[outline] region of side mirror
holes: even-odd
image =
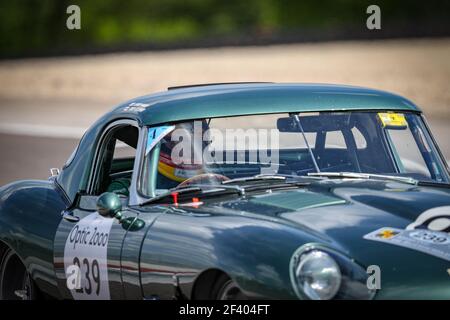
[[[105,217],[117,218],[120,220],[121,216],[122,204],[120,199],[118,195],[114,193],[110,192],[106,192],[102,194],[98,197],[97,204],[97,210],[99,214]]]

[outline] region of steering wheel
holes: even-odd
[[[201,184],[212,185],[219,184],[224,181],[230,180],[229,178],[225,176],[220,174],[210,173],[203,173],[205,174],[200,174],[187,179],[179,184],[177,187],[183,187],[195,184]]]

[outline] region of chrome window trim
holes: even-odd
[[[139,138],[138,146],[139,150],[137,151],[136,158],[137,158],[139,154],[139,162],[135,161],[134,172],[136,175],[135,180],[132,180],[132,184],[130,187],[130,196],[129,205],[131,206],[133,205],[138,206],[148,200],[152,198],[152,197],[143,193],[141,184],[142,182],[142,173],[144,169],[148,136],[149,129],[161,126],[159,125],[155,125],[153,126],[144,126],[140,128],[141,132]],[[157,174],[157,170],[153,174]],[[136,166],[140,166],[137,168]]]
[[[138,191],[140,189],[141,173],[143,167],[143,163],[145,155],[145,148],[147,139],[148,129],[145,125],[139,129],[139,135],[138,142],[133,170],[132,178],[130,186],[129,195],[129,206],[136,206],[140,204],[146,200],[146,198],[142,197]]]
[[[420,117],[425,127],[428,132],[428,134],[432,141],[434,148],[437,152],[443,166],[447,171],[447,179],[449,179],[450,181],[450,166],[442,152],[439,145],[438,145],[436,140],[435,139],[427,120],[424,114],[420,114]]]

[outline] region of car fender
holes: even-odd
[[[232,278],[246,295],[253,298],[268,297],[286,299],[297,298],[290,281],[289,267],[291,258],[296,249],[307,243],[323,241],[307,231],[269,219],[259,219],[236,215],[207,215],[194,217],[190,215],[180,215],[167,213],[159,216],[149,230],[143,242],[139,267],[144,297],[157,296],[162,299],[169,299],[173,297],[176,287],[180,288],[184,296],[191,297],[193,286],[202,274],[208,270],[220,270]]]
[[[56,230],[61,218],[61,212],[67,206],[61,193],[57,191],[57,186],[51,181],[27,180],[9,184],[0,188],[0,241],[14,251],[23,262],[26,268],[40,290],[49,295],[57,297],[59,293],[57,289],[56,277],[53,264],[53,242]]]

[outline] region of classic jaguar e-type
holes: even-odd
[[[118,106],[101,118],[87,130],[76,149],[61,169],[52,169],[49,180],[19,181],[0,187],[0,299],[11,299],[333,299],[450,299],[450,177],[448,165],[440,151],[419,108],[407,99],[391,93],[351,86],[307,84],[236,83],[185,86],[134,99]]]

